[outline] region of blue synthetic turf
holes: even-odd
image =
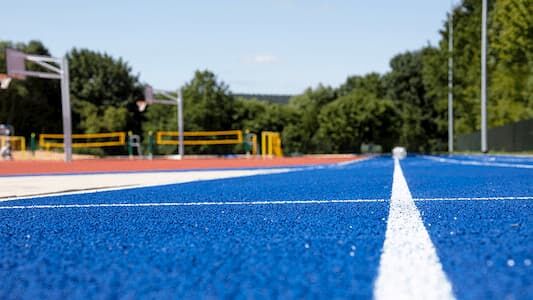
[[[417,201],[427,229],[436,248],[444,269],[451,281],[456,295],[461,299],[530,299],[533,295],[533,267],[530,263],[533,259],[533,200],[498,200],[486,201],[474,200],[436,201]],[[469,166],[436,162],[416,157],[402,162],[402,167],[412,195],[420,198],[527,196],[533,196],[533,169]]]
[[[386,230],[389,202],[269,205],[237,205],[178,207],[109,207],[34,209],[0,209],[0,299],[91,298],[171,298],[186,299],[209,298],[371,298]],[[495,200],[491,201],[428,200],[415,202],[458,299],[533,299],[533,204],[532,200]],[[345,166],[311,168],[284,173],[96,193],[50,197],[4,202],[0,206],[63,204],[192,202],[360,199],[388,199],[391,193],[393,162],[388,156]],[[440,162],[417,156],[400,161],[413,198],[447,198],[533,196],[533,169],[474,166]],[[451,157],[460,160],[485,161],[489,157]],[[525,160],[512,161],[513,157],[505,157],[499,162],[527,164]]]
[[[120,297],[151,298],[233,298],[238,295],[245,298],[272,298],[347,297],[370,298],[384,236],[387,202],[373,203],[322,205],[202,207],[162,208],[130,208],[72,209],[34,211],[26,210],[13,212],[0,211],[2,220],[0,263],[0,298],[24,298],[31,299],[54,298]]]
[[[82,208],[27,210],[0,210],[3,227],[0,232],[1,298],[79,298],[109,296],[200,298],[211,297],[267,297],[271,298],[346,297],[370,298],[384,237],[388,207],[387,202],[349,204],[291,205],[131,208]],[[321,168],[291,173],[220,180],[111,192],[44,198],[11,202],[10,205],[68,203],[92,203],[194,201],[232,201],[330,199],[389,198],[391,188],[392,160],[380,158],[358,164],[341,167]]]
[[[533,294],[533,268],[530,264],[533,259],[533,201],[503,201],[454,201],[418,202],[417,206],[421,211],[429,233],[435,245],[445,272],[451,281],[455,294],[461,299],[530,299]]]
[[[439,162],[415,156],[402,162],[403,171],[412,194],[416,198],[462,197],[490,197],[513,196],[533,196],[533,169],[465,165]]]

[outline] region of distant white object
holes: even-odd
[[[400,159],[400,160],[405,158],[407,154],[407,152],[405,148],[403,147],[394,147],[392,151],[392,155],[394,159],[395,158]]]
[[[3,74],[0,74],[0,89],[6,89],[8,88],[10,83],[12,79],[12,78],[9,77]]]

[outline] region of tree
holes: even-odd
[[[120,58],[116,59],[106,54],[84,49],[78,49],[74,48],[68,53],[70,78],[70,84],[73,113],[73,125],[75,131],[88,132],[117,130],[124,131],[131,130],[139,133],[141,126],[141,117],[135,104],[136,100],[143,99],[143,90],[138,79],[138,75],[133,74],[130,66]],[[117,124],[110,124],[106,117],[113,117]]]
[[[299,119],[297,126],[290,126],[284,134],[290,136],[292,140],[297,141],[291,144],[292,150],[301,153],[311,153],[319,151],[321,142],[316,139],[316,134],[319,127],[318,116],[322,107],[335,100],[337,96],[335,89],[321,85],[318,85],[315,89],[307,88],[303,94],[292,97],[289,102],[289,107],[296,111]]]
[[[318,118],[320,125],[318,132],[318,137],[322,143],[321,151],[337,153],[350,153],[359,152],[362,143],[370,143],[379,144],[383,146],[385,150],[389,150],[397,139],[398,132],[397,131],[398,113],[392,101],[377,98],[376,95],[362,91],[347,94],[330,103],[323,108]]]
[[[494,3],[491,25],[489,29],[490,45],[493,66],[490,78],[490,89],[489,100],[491,104],[488,109],[490,125],[497,126],[533,117],[533,0],[501,0]]]
[[[235,100],[230,91],[228,86],[223,82],[218,80],[215,74],[210,71],[206,70],[204,71],[196,71],[193,79],[183,87],[184,109],[185,128],[188,130],[227,130],[232,128],[232,120]]]
[[[443,119],[443,114],[437,109],[438,105],[437,98],[432,96],[428,91],[427,80],[424,79],[424,66],[428,58],[433,52],[431,48],[427,48],[418,51],[408,52],[395,56],[390,62],[391,70],[385,77],[388,93],[387,97],[393,100],[401,112],[402,118],[400,139],[400,143],[413,151],[429,151],[442,150],[443,146],[442,141],[445,135],[441,130],[443,125],[439,126],[439,120]]]
[[[338,89],[338,96],[344,96],[354,91],[362,91],[374,94],[379,98],[384,98],[386,95],[386,88],[383,79],[381,75],[377,73],[370,73],[363,76],[352,76],[348,77],[345,83],[341,85]]]

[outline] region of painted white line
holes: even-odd
[[[376,155],[369,155],[369,156],[361,158],[357,158],[352,160],[347,161],[334,164],[331,166],[342,167],[349,165],[355,164],[373,159],[377,157]]]
[[[43,209],[66,208],[90,208],[113,207],[170,207],[199,206],[227,206],[231,205],[236,206],[251,206],[260,205],[264,206],[273,205],[297,205],[343,203],[361,203],[384,202],[389,201],[385,199],[353,199],[349,200],[296,200],[292,201],[288,200],[284,201],[257,201],[245,202],[241,201],[215,202],[172,202],[128,203],[111,203],[89,204],[82,204],[32,205],[8,206],[0,206],[0,210],[17,209]]]
[[[0,210],[17,209],[43,209],[66,208],[88,208],[111,207],[163,207],[167,206],[171,207],[198,206],[234,206],[275,205],[292,205],[305,204],[303,205],[320,204],[351,203],[361,203],[386,202],[390,199],[342,199],[340,200],[288,200],[266,201],[252,201],[248,202],[242,201],[229,201],[207,202],[156,202],[134,203],[100,203],[78,204],[62,204],[22,205],[0,206]],[[487,201],[510,200],[533,200],[533,196],[521,196],[519,197],[485,197],[469,198],[465,197],[461,198],[415,198],[412,200],[418,202],[421,201]]]
[[[435,249],[425,228],[419,212],[413,200],[398,160],[395,159],[391,200],[384,245],[381,256],[378,276],[374,288],[374,296],[376,300],[389,299],[454,299],[451,285],[444,272]]]
[[[431,198],[415,198],[412,200],[417,201],[494,201],[515,200],[533,200],[533,196],[504,196],[500,197],[459,197],[453,198],[453,197]]]
[[[423,158],[443,163],[457,164],[464,165],[482,166],[495,167],[521,168],[526,169],[533,169],[533,165],[521,164],[502,163],[494,162],[490,162],[468,161],[464,161],[455,159],[439,157],[429,156],[420,156]]]

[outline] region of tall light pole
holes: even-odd
[[[454,150],[454,127],[453,104],[453,5],[452,5],[448,20],[449,25],[448,40],[448,150],[451,154]]]
[[[482,0],[482,21],[481,52],[481,151],[484,153],[488,152],[487,141],[487,117],[486,98],[487,94],[486,85],[486,62],[487,40],[487,0]]]

